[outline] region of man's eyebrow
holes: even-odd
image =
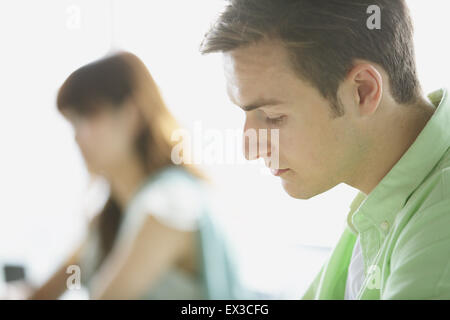
[[[273,105],[280,104],[281,102],[281,101],[274,99],[267,99],[269,100],[262,99],[264,100],[259,100],[255,102],[245,106],[240,107],[245,111],[251,111],[261,107],[269,105]]]

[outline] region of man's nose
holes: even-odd
[[[245,159],[250,160],[255,160],[261,157],[265,158],[270,157],[270,140],[268,130],[267,128],[257,126],[247,118],[244,125],[243,138],[243,150]]]

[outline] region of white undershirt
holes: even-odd
[[[355,300],[359,292],[361,287],[364,280],[364,263],[362,254],[361,250],[360,239],[359,235],[358,235],[353,251],[351,261],[349,265],[344,300]]]

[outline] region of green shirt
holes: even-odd
[[[356,299],[450,299],[450,100],[447,89],[440,89],[428,95],[436,110],[414,142],[400,159],[369,195],[359,192],[350,207],[345,228],[332,252],[301,299],[344,299],[348,268],[357,236],[359,233],[364,265],[365,280]]]

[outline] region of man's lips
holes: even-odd
[[[288,168],[286,169],[271,169],[272,174],[276,176],[279,176],[285,172],[289,170]]]

